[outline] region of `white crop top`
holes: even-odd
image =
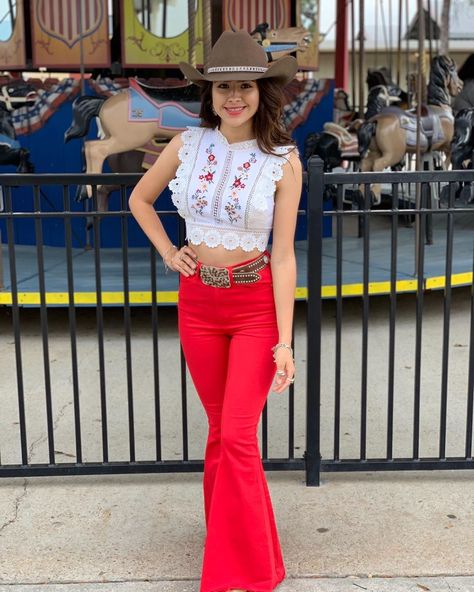
[[[275,184],[282,176],[282,166],[287,161],[284,157],[294,146],[276,147],[274,151],[283,156],[268,155],[259,150],[256,139],[242,142],[229,144],[224,135],[217,129],[190,127],[181,134],[183,144],[179,151],[180,164],[175,177],[169,184],[172,194],[172,201],[186,222],[187,241],[197,245],[203,242],[210,247],[221,245],[230,250],[240,247],[247,252],[256,248],[262,252],[266,249],[273,222]]]

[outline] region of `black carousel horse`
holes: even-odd
[[[451,142],[451,164],[453,170],[464,170],[473,168],[474,136],[474,108],[460,110],[455,117],[453,138]],[[454,198],[459,205],[466,205],[474,202],[474,185],[469,182],[456,183]],[[445,186],[441,192],[440,199],[442,204],[447,205],[449,202],[449,186]]]
[[[0,90],[0,102],[2,102],[4,107],[7,111],[12,111],[24,106],[32,106],[38,98],[36,88],[29,83],[21,79],[8,81],[7,83],[1,85]]]
[[[30,160],[28,149],[22,147],[16,139],[15,131],[11,121],[11,113],[5,108],[4,104],[0,102],[0,165],[13,165],[17,167],[17,173],[30,173],[34,172],[34,167]]]
[[[10,165],[17,166],[17,173],[31,173],[35,170],[30,160],[29,151],[21,146],[17,140],[15,130],[11,120],[11,112],[23,106],[31,106],[36,101],[37,97],[36,89],[30,84],[20,79],[9,81],[0,87],[0,165]]]
[[[379,85],[386,86],[391,96],[396,96],[400,99],[398,107],[402,109],[409,109],[409,100],[408,93],[404,91],[392,80],[390,72],[385,66],[380,68],[376,69],[369,68],[368,71],[366,81],[369,89]]]

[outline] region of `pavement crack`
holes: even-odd
[[[25,477],[23,484],[23,491],[15,499],[14,516],[0,525],[0,536],[2,536],[4,530],[9,526],[15,522],[18,518],[19,511],[21,502],[27,494],[27,480]]]
[[[452,589],[449,582],[447,578],[444,578],[444,580],[446,584],[447,585],[450,592],[452,591]]]
[[[28,463],[30,463],[32,459],[34,448],[41,443],[47,440],[47,434],[43,434],[38,438],[30,444],[29,448],[28,457]],[[69,401],[63,405],[59,410],[56,418],[53,423],[53,434],[60,420],[63,416],[66,408],[71,405],[72,405],[73,401]]]

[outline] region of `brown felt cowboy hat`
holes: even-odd
[[[190,81],[201,85],[206,81],[253,80],[264,78],[274,78],[279,84],[284,85],[293,79],[297,71],[297,60],[289,55],[269,63],[264,49],[252,38],[248,32],[242,30],[237,32],[227,31],[223,32],[213,47],[203,73],[186,62],[181,62],[179,66],[181,70]]]

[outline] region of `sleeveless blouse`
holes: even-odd
[[[282,176],[282,167],[287,160],[285,156],[295,147],[289,145],[273,149],[279,156],[265,154],[258,148],[256,139],[230,144],[217,128],[188,127],[181,135],[183,144],[179,151],[180,164],[175,177],[169,184],[172,194],[172,200],[180,215],[185,219],[187,240],[196,245],[203,243],[210,247],[221,245],[230,250],[240,247],[245,251],[251,251],[255,248],[262,252],[266,249],[273,222],[274,202],[276,183]]]

